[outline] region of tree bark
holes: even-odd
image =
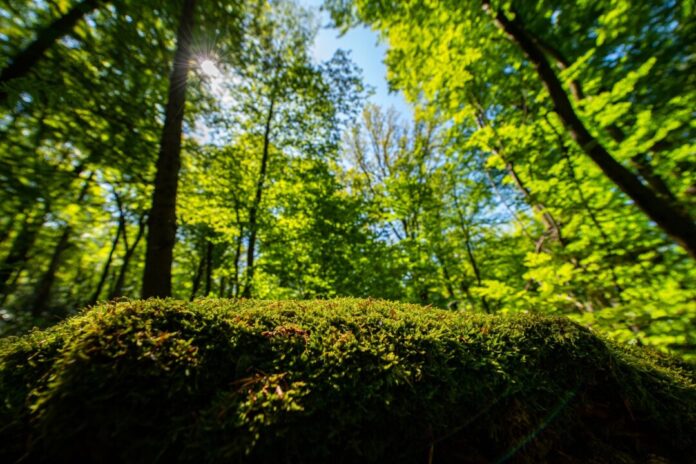
[[[205,298],[209,296],[212,290],[212,283],[213,261],[213,255],[214,247],[213,242],[207,241],[206,246],[206,264],[205,262],[206,270],[206,277],[204,294]]]
[[[147,247],[142,289],[142,298],[171,296],[171,271],[173,259],[173,250],[176,239],[176,203],[180,165],[182,130],[188,77],[192,52],[191,48],[196,0],[184,0],[177,37],[177,49],[174,57],[169,84],[168,100],[165,112],[165,119],[158,158],[152,205],[148,221]]]
[[[87,304],[90,306],[95,304],[98,300],[101,294],[107,279],[111,265],[113,257],[123,230],[125,227],[125,222],[120,218],[119,221],[114,239],[113,239],[111,248],[108,255],[102,272],[98,284],[92,297]]]
[[[537,242],[531,235],[523,221],[522,221],[508,203],[497,185],[493,177],[488,169],[484,165],[482,168],[485,174],[489,184],[495,193],[499,200],[506,210],[510,216],[519,226],[524,235],[533,242]]]
[[[678,206],[678,199],[661,176],[654,171],[645,153],[639,153],[630,158],[631,164],[654,191]],[[569,69],[571,65],[562,52],[531,32],[527,31],[530,38],[540,49],[551,57],[554,61],[559,70],[563,71]],[[585,98],[585,94],[581,83],[576,78],[568,84],[574,99],[579,102]],[[615,142],[620,144],[625,138],[624,132],[615,124],[611,124],[605,128],[608,133]]]
[[[73,31],[77,23],[86,15],[98,7],[100,0],[84,0],[75,5],[63,15],[58,18],[37,32],[36,37],[28,46],[17,53],[0,72],[0,104],[4,104],[10,96],[5,86],[9,81],[26,76],[43,57],[48,50],[60,39]]]
[[[15,223],[15,215],[11,215],[6,224],[5,223],[0,231],[0,244],[4,243],[9,237],[10,236],[13,229],[13,227]]]
[[[228,277],[226,276],[221,276],[219,280],[218,297],[220,298],[224,298],[226,293],[227,287]]]
[[[34,299],[34,303],[31,308],[32,316],[37,317],[47,309],[50,298],[52,289],[56,279],[56,274],[60,265],[64,251],[69,248],[69,241],[72,230],[71,226],[66,226],[61,234],[59,239],[56,244],[47,268],[36,287]]]
[[[189,301],[193,301],[195,298],[199,290],[202,277],[205,271],[206,260],[205,259],[205,255],[202,253],[200,256],[198,265],[194,274],[192,281],[192,288],[191,293],[189,297]]]
[[[234,271],[233,280],[232,284],[230,288],[230,295],[237,299],[240,295],[240,268],[240,260],[242,253],[242,247],[244,235],[244,228],[240,227],[239,234],[237,238],[236,243],[234,258]],[[239,216],[238,218],[238,224],[239,222]]]
[[[467,256],[477,282],[478,286],[482,285],[482,279],[478,264],[475,258],[471,244],[471,240],[469,228],[467,227],[465,219],[456,196],[454,198],[455,202],[455,206],[460,223],[460,226],[465,237],[465,247],[467,252]],[[491,312],[490,308],[485,296],[481,296],[480,298],[483,309],[487,313]],[[467,292],[469,291],[467,286]]]
[[[12,275],[27,262],[29,253],[35,242],[39,231],[45,220],[46,213],[46,209],[42,208],[40,212],[31,214],[27,213],[22,222],[20,229],[12,242],[9,252],[4,261],[0,267],[0,295],[7,296],[8,292],[8,284]]]
[[[668,200],[664,199],[642,183],[639,178],[614,159],[606,149],[587,129],[576,113],[561,83],[540,47],[531,39],[518,19],[510,20],[504,13],[493,10],[489,0],[483,0],[483,8],[492,15],[498,27],[506,33],[511,40],[519,46],[535,67],[539,76],[550,95],[556,111],[573,138],[582,149],[609,178],[653,221],[696,260],[696,225],[690,217],[673,206]]]
[[[124,227],[123,234],[123,239],[125,250],[118,276],[114,285],[109,295],[109,299],[113,299],[122,296],[125,280],[131,259],[135,252],[139,243],[144,235],[146,223],[146,216],[144,213],[140,219],[138,225],[138,232],[132,246],[129,247],[127,237],[127,229]]]
[[[261,202],[266,178],[270,147],[270,138],[272,127],[272,120],[274,113],[274,97],[271,96],[264,132],[263,150],[259,175],[256,187],[256,191],[255,198],[249,213],[249,238],[247,250],[247,262],[245,284],[241,297],[248,298],[252,297],[252,292],[254,272],[254,258],[257,232],[258,226],[257,221],[257,217]]]
[[[48,267],[37,284],[34,297],[34,303],[32,307],[32,316],[38,316],[45,311],[50,300],[52,290],[56,280],[56,274],[62,261],[63,253],[69,248],[70,240],[73,230],[70,225],[66,225],[63,230],[60,237],[55,246]],[[94,175],[93,171],[85,181],[76,199],[76,204],[81,204],[84,200],[87,194]]]
[[[546,229],[546,233],[555,239],[563,248],[567,245],[563,236],[561,226],[555,218],[549,211],[544,204],[539,201],[527,187],[516,171],[512,162],[507,159],[503,152],[503,148],[500,148],[500,142],[497,140],[498,147],[494,147],[492,151],[501,158],[505,165],[506,170],[512,179],[515,185],[535,212],[540,215]],[[481,130],[488,125],[493,131],[496,137],[498,137],[494,127],[487,122],[484,111],[481,106],[480,102],[476,101],[477,111],[477,125]],[[543,243],[546,236],[542,236],[536,243],[538,253],[542,249]]]

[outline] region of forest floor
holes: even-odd
[[[638,348],[618,345],[566,319],[535,316],[493,316],[441,310],[378,300],[345,299],[318,301],[200,300],[193,302],[154,300],[101,304],[48,329],[0,341],[0,430],[0,461],[161,462],[364,462],[674,462],[696,453],[696,372],[676,359]]]

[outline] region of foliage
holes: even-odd
[[[200,296],[282,298],[374,297],[478,313],[564,315],[622,341],[652,347],[696,360],[696,264],[601,171],[569,133],[534,64],[481,7],[484,3],[522,26],[560,80],[578,118],[618,162],[678,212],[696,215],[693,111],[695,96],[693,1],[530,1],[326,0],[339,28],[362,22],[379,32],[386,46],[389,83],[412,103],[412,116],[369,104],[359,72],[346,51],[318,63],[312,52],[321,17],[295,0],[247,1],[197,0],[191,77],[188,81],[176,212],[177,227],[172,270],[172,297],[189,300]],[[118,297],[140,297],[157,156],[182,0],[117,0],[100,2],[54,42],[25,75],[0,85],[0,335],[57,323],[80,308]],[[79,1],[0,0],[0,72]]]
[[[569,314],[583,322],[607,329],[622,339],[678,350],[693,358],[696,268],[693,260],[672,243],[613,185],[570,137],[534,67],[515,43],[504,36],[480,2],[379,1],[327,1],[339,26],[363,22],[377,30],[389,46],[387,60],[390,83],[414,104],[417,122],[440,124],[440,149],[446,159],[427,183],[444,201],[427,220],[438,233],[428,236],[429,255],[426,261],[450,277],[440,278],[440,295],[480,309],[510,312],[532,309]],[[565,2],[540,0],[487,2],[514,18],[544,51],[572,98],[578,116],[606,146],[650,188],[693,216],[693,165],[685,153],[693,153],[693,127],[683,105],[694,98],[693,28],[679,2]],[[436,178],[448,179],[438,190]]]
[[[422,462],[430,452],[441,461],[457,460],[465,454],[470,462],[487,462],[511,458],[516,462],[643,462],[648,459],[680,459],[693,453],[696,447],[692,432],[696,424],[696,376],[693,370],[666,356],[610,342],[568,320],[531,314],[505,317],[452,312],[375,300],[289,301],[207,300],[186,303],[170,299],[105,304],[84,312],[48,330],[4,340],[0,346],[1,448],[5,463],[18,458],[115,462],[218,462],[321,461],[330,458],[345,462]]]

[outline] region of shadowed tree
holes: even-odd
[[[148,223],[146,258],[142,289],[142,298],[171,296],[171,273],[176,232],[176,205],[179,173],[181,162],[181,144],[183,120],[186,101],[187,82],[192,60],[192,38],[196,0],[184,0],[177,35],[177,45],[170,77],[168,99],[165,112],[165,117],[156,169],[153,198]]]

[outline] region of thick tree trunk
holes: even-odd
[[[191,46],[196,0],[184,0],[177,37],[177,49],[174,57],[169,84],[168,100],[165,112],[165,119],[158,158],[152,205],[149,217],[145,266],[142,289],[142,298],[171,296],[171,272],[173,257],[173,250],[176,239],[176,204],[180,164],[182,131],[188,76],[191,64],[192,54]]]
[[[556,111],[573,138],[583,150],[608,177],[653,221],[696,260],[696,225],[691,218],[674,207],[668,200],[664,199],[642,183],[639,179],[626,168],[615,160],[606,149],[588,130],[575,112],[563,87],[540,47],[531,39],[517,19],[511,20],[502,12],[493,11],[489,0],[483,0],[483,8],[493,15],[496,23],[522,50],[535,67],[539,76],[550,95]]]
[[[257,182],[255,198],[249,213],[249,238],[247,250],[247,262],[245,284],[241,297],[248,298],[252,297],[252,292],[254,272],[255,249],[258,225],[257,222],[258,211],[261,203],[266,177],[270,147],[270,139],[272,127],[272,120],[274,113],[274,98],[271,96],[264,132],[263,150],[259,175]]]
[[[115,236],[112,242],[112,245],[103,268],[98,284],[92,297],[87,304],[90,305],[94,305],[98,300],[102,292],[108,276],[111,266],[113,257],[123,230],[125,227],[125,222],[120,218],[118,224]]]
[[[99,5],[99,0],[83,0],[75,5],[63,15],[39,31],[35,39],[25,48],[17,53],[0,72],[0,104],[4,104],[7,100],[9,94],[5,87],[9,81],[26,76],[45,54],[58,40],[72,32],[79,21]]]

